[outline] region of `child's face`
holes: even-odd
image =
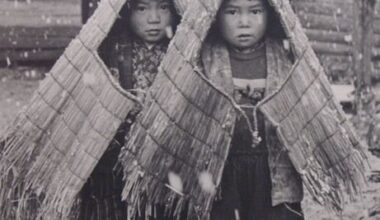
[[[217,19],[218,21],[219,28],[224,39],[229,45],[240,50],[249,49],[257,43],[262,40],[266,32],[267,24],[267,9],[262,0],[226,0],[222,5],[222,7]]]
[[[142,39],[145,43],[150,44],[154,44],[160,41],[166,37],[165,29],[172,26],[173,21],[172,6],[169,0],[135,0],[132,4],[130,18],[130,25],[132,32]]]

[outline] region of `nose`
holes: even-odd
[[[239,18],[239,26],[241,27],[245,27],[249,26],[249,16],[245,14],[241,14]]]
[[[148,19],[148,23],[160,23],[161,19],[160,15],[158,11],[159,10],[154,10],[156,9],[152,10],[149,14]]]

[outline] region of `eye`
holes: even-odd
[[[170,5],[168,4],[162,4],[160,7],[160,9],[165,10],[169,10],[170,9]]]
[[[259,14],[263,13],[263,9],[252,9],[250,12],[253,14]]]
[[[237,14],[237,10],[235,9],[227,9],[223,11],[225,12],[224,13],[229,15],[233,15]]]
[[[147,7],[143,5],[138,5],[134,8],[139,12],[145,12],[147,9]]]

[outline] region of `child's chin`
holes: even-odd
[[[256,45],[256,42],[252,41],[240,41],[237,43],[237,47],[239,47],[243,49],[246,49],[252,47]]]
[[[153,43],[157,43],[165,39],[165,35],[162,35],[158,36],[144,36],[143,39],[145,42],[151,43],[155,44]]]
[[[258,43],[256,42],[237,42],[239,43],[235,43],[234,47],[240,50],[241,50],[249,49],[253,47]]]

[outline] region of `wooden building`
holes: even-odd
[[[353,33],[354,29],[353,12],[354,8],[353,4],[354,0],[321,0],[317,1],[309,0],[290,0],[293,6],[300,19],[310,41],[327,71],[330,79],[333,83],[344,84],[349,84],[352,80],[354,75],[353,62]],[[54,61],[68,44],[71,38],[75,36],[79,29],[77,22],[74,26],[60,25],[45,27],[31,28],[27,25],[23,26],[18,25],[14,26],[1,27],[0,45],[0,60],[4,62],[7,57],[13,60],[31,61],[50,60]],[[380,7],[378,3],[377,12],[374,24],[375,34],[374,39],[373,58],[373,76],[376,80],[380,80]],[[81,5],[81,14],[83,24],[96,8],[98,0],[82,0]],[[17,14],[25,13],[21,11]]]
[[[350,83],[354,77],[353,41],[354,39],[354,0],[292,0],[293,7],[298,15],[313,47],[320,58],[323,65],[326,69],[329,75],[330,80],[334,83],[345,84]],[[380,80],[380,4],[377,4],[374,25],[374,41],[372,51],[372,69],[373,79]]]
[[[353,55],[354,23],[354,0],[291,0],[294,9],[299,17],[301,22],[312,45],[329,75],[329,79],[334,83],[339,84],[351,84],[354,77]],[[375,80],[380,80],[380,4],[377,4],[376,14],[374,24],[374,47],[372,53],[373,67],[373,76]],[[85,22],[94,10],[99,0],[82,0],[82,19]]]
[[[78,33],[81,27],[79,0],[59,1],[47,0],[45,1],[33,1],[30,3],[18,1],[0,1],[0,63],[4,64],[13,65],[23,61],[30,62],[46,62],[44,61],[54,62],[62,53],[69,43]]]

